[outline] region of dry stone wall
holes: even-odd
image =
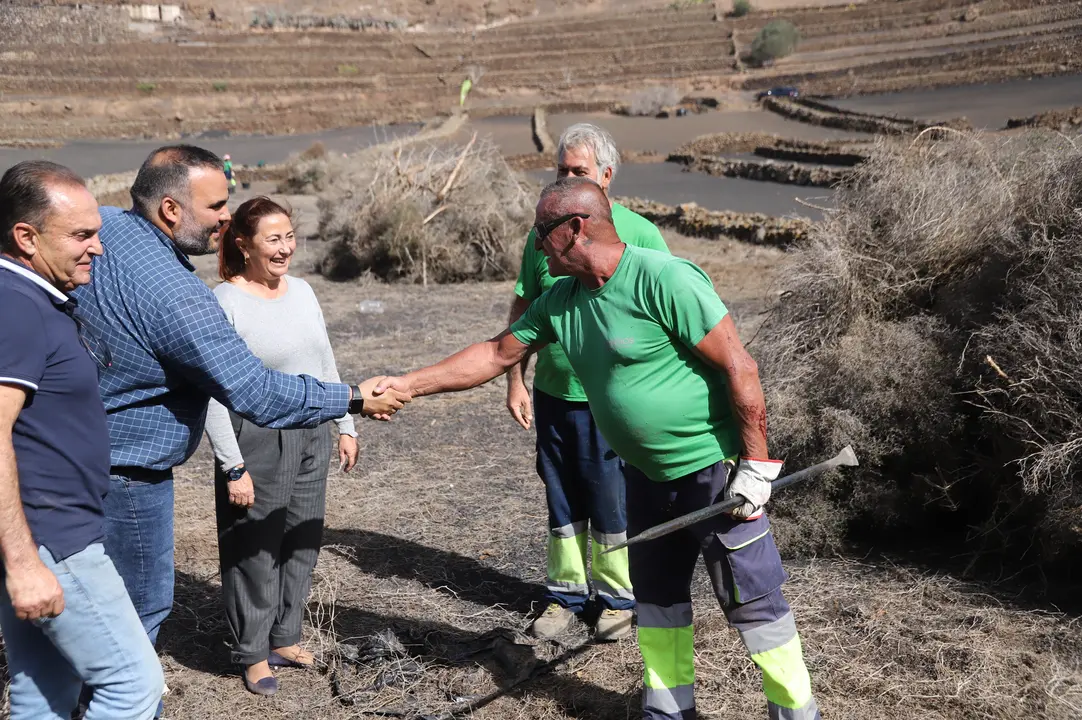
[[[126,10],[119,6],[95,6],[89,5],[67,6],[39,6],[17,5],[0,2],[0,25],[6,41],[18,44],[82,44],[111,42],[129,34],[130,19]],[[5,55],[0,51],[0,67]]]
[[[616,198],[616,201],[660,226],[669,227],[685,235],[710,239],[729,237],[756,244],[785,248],[804,239],[811,226],[811,222],[803,219],[778,218],[756,213],[740,213],[728,211],[709,211],[693,203],[671,206],[639,198]]]

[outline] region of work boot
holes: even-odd
[[[532,624],[531,631],[534,636],[543,639],[550,639],[559,635],[567,629],[576,613],[554,602],[549,604],[545,610]]]
[[[605,642],[615,641],[627,635],[632,629],[633,612],[629,610],[604,609],[598,619],[596,625],[595,640]]]

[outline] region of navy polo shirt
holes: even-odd
[[[0,257],[0,382],[27,388],[27,400],[13,427],[13,442],[24,513],[36,544],[47,548],[58,562],[104,539],[103,499],[109,487],[110,449],[105,412],[98,388],[98,361],[87,350],[96,344],[83,342],[72,314],[76,303],[28,268]]]

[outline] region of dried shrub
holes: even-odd
[[[329,244],[318,270],[329,279],[351,279],[368,272],[384,280],[433,283],[510,279],[516,275],[523,242],[532,223],[536,188],[508,166],[498,148],[486,139],[464,146],[444,144],[406,149],[378,148],[347,158],[311,152],[294,160],[280,190],[318,194],[321,213],[320,234]]]
[[[1082,484],[1082,240],[1082,145],[1063,136],[1036,132],[1010,139],[951,133],[944,140],[880,141],[848,185],[837,189],[837,209],[813,229],[786,273],[784,295],[757,343],[772,417],[772,440],[794,467],[834,453],[843,443],[853,443],[865,468],[858,474],[833,478],[778,500],[778,510],[808,527],[806,550],[840,546],[847,531],[873,529],[885,538],[904,530],[947,532],[969,541],[971,551],[995,550],[1017,555],[1036,542],[1043,553],[1028,559],[1042,562],[1066,559],[1079,547],[1078,512]],[[805,511],[810,506],[832,529],[823,533]]]
[[[773,20],[766,25],[753,40],[749,57],[752,62],[759,65],[787,56],[794,52],[800,39],[800,32],[793,23],[787,20]]]
[[[677,88],[669,86],[653,86],[635,93],[630,99],[627,112],[633,116],[656,116],[664,110],[678,104],[684,95]]]

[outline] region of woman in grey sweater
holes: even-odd
[[[244,685],[252,692],[268,696],[278,689],[273,666],[312,667],[315,658],[299,646],[305,605],[321,542],[332,439],[327,427],[286,430],[259,428],[211,399],[205,428],[216,458],[216,508],[222,583],[227,617],[233,637],[232,661],[244,666]],[[224,282],[213,290],[232,324],[256,356],[270,369],[337,382],[339,377],[321,310],[313,290],[305,281],[287,274],[296,243],[289,211],[266,197],[257,197],[240,205],[219,249],[219,271]],[[336,420],[341,470],[348,472],[356,464],[358,452],[353,419],[348,415]],[[371,407],[365,402],[364,414],[383,419],[378,399]]]

